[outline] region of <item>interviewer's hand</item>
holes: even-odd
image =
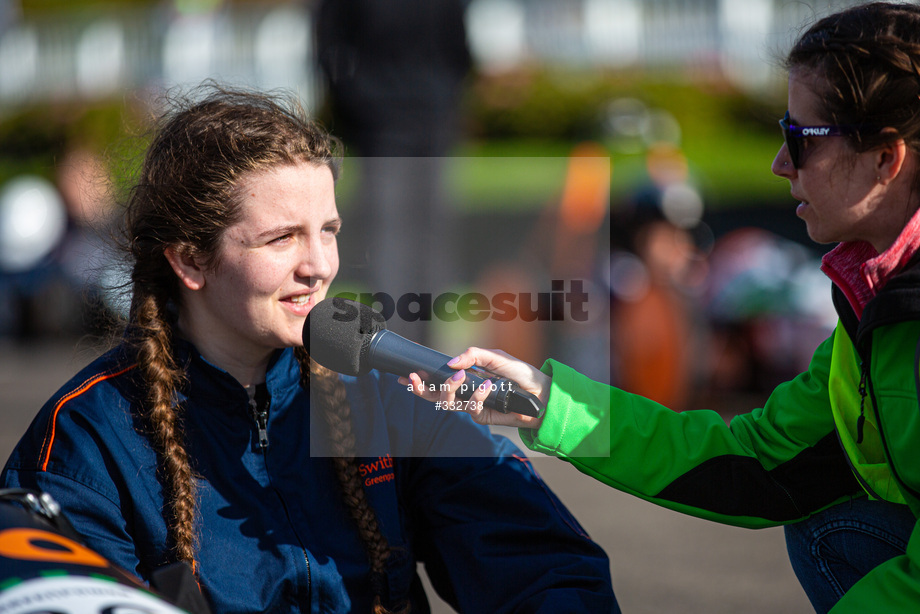
[[[455,396],[456,392],[466,379],[465,369],[475,366],[498,376],[513,380],[522,389],[536,396],[546,405],[549,396],[551,379],[533,366],[500,350],[489,350],[471,347],[447,364],[459,372],[446,381],[442,391],[431,391],[423,378],[426,374],[412,373],[408,378],[399,378],[400,382],[405,385],[411,385],[413,393],[420,397],[433,402],[440,402],[442,407],[454,407],[458,403]],[[543,419],[514,413],[506,414],[482,407],[488,393],[491,382],[487,380],[473,394],[466,405],[473,420],[480,424],[538,429]]]

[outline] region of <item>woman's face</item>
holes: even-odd
[[[216,266],[202,269],[203,285],[193,295],[183,327],[194,329],[187,331],[205,355],[212,360],[264,358],[276,348],[301,345],[305,318],[313,306],[325,297],[339,266],[336,237],[341,225],[335,202],[333,175],[328,167],[299,162],[255,173],[243,178],[241,186],[241,217],[222,234]],[[209,345],[207,353],[201,344]]]
[[[878,188],[878,170],[875,165],[877,156],[871,151],[856,153],[845,137],[806,137],[803,142],[800,168],[794,168],[785,143],[781,147],[772,164],[772,173],[789,180],[793,197],[800,201],[795,213],[806,222],[808,235],[819,244],[866,239],[878,247],[887,241],[889,232]],[[823,84],[805,71],[792,70],[789,77],[788,104],[790,123],[802,126],[820,126],[829,124],[828,119],[821,115],[819,87]]]

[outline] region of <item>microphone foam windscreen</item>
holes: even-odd
[[[346,375],[361,375],[369,371],[370,367],[365,360],[370,342],[375,332],[386,329],[386,320],[379,312],[368,306],[358,302],[340,297],[331,297],[323,300],[312,308],[306,319],[303,331],[303,342],[311,357],[324,367]]]

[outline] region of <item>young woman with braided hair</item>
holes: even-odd
[[[361,377],[342,377],[312,362],[301,340],[306,315],[327,293],[339,267],[336,236],[340,228],[334,189],[340,163],[337,142],[304,116],[293,101],[213,87],[166,116],[149,148],[126,210],[126,238],[133,262],[131,310],[123,341],[72,379],[43,408],[3,469],[2,484],[51,492],[91,548],[147,581],[175,562],[187,562],[214,612],[425,612],[429,608],[415,565],[422,561],[436,590],[460,612],[618,611],[610,584],[608,560],[529,467],[519,450],[458,413],[436,412],[407,392],[394,378],[374,371]]]
[[[720,415],[710,411],[674,412],[637,395],[591,381],[553,360],[539,370],[501,353],[472,348],[453,361],[458,370],[475,365],[511,379],[549,402],[541,420],[483,411],[473,417],[479,422],[519,425],[523,441],[533,449],[565,459],[602,482],[667,507],[724,523],[753,527],[784,524],[792,566],[818,613],[920,612],[920,237],[920,5],[872,3],[840,11],[816,22],[797,39],[788,56],[789,81],[788,110],[781,124],[785,141],[772,164],[773,173],[788,180],[811,239],[838,245],[824,257],[822,269],[833,282],[833,296],[839,319],[836,331],[816,349],[808,371],[774,389],[763,408],[736,416],[727,427]],[[437,397],[417,388],[419,395],[452,403],[450,389]]]

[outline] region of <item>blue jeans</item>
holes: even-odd
[[[911,533],[917,520],[907,506],[859,498],[832,507],[805,520],[785,527],[787,550],[795,573],[817,613],[822,614],[830,610],[849,588],[876,566],[894,557],[904,554]]]

